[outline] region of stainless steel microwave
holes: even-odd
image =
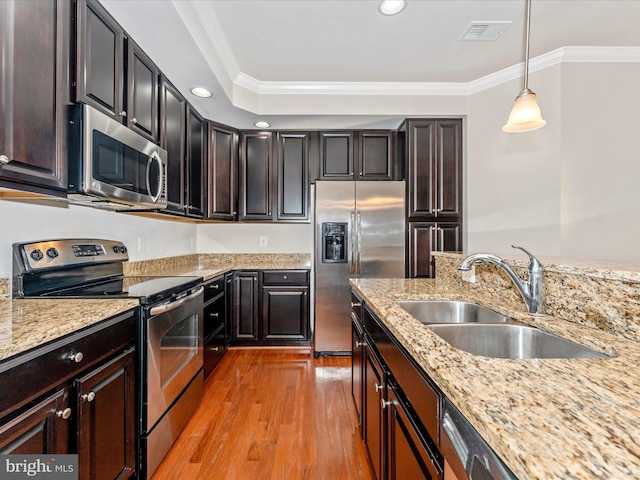
[[[133,131],[126,126],[88,105],[77,104],[69,106],[69,128],[68,132],[69,164],[68,199],[84,203],[88,202],[93,206],[112,208],[159,209],[165,208],[167,203],[166,192],[167,152],[156,144]]]

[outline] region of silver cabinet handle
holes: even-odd
[[[357,307],[361,307],[362,305],[361,303],[357,303],[351,302],[351,307],[353,308]]]
[[[137,119],[134,117],[133,118],[132,117],[130,121],[132,124],[136,124],[137,123]]]
[[[64,410],[60,410],[56,412],[57,417],[61,418],[65,420],[69,419],[71,415],[72,411],[71,408],[65,408]]]
[[[284,275],[283,278],[283,279],[287,280],[285,279],[288,279],[288,276],[286,275]]]
[[[216,313],[210,313],[210,317],[218,318],[219,316],[219,312],[214,312]]]
[[[212,347],[211,346],[210,351],[216,352],[219,351],[219,347],[215,346],[217,347]]]
[[[70,361],[77,363],[81,363],[84,357],[84,356],[82,352],[76,352],[68,357]]]
[[[124,111],[119,112],[118,115],[122,117],[127,117],[127,112],[123,110]]]
[[[0,163],[3,164],[8,164],[10,161],[9,157],[6,155],[0,155]]]
[[[392,405],[392,402],[390,401],[386,401],[383,399],[381,399],[381,405],[382,409],[386,409],[386,407]]]
[[[356,347],[361,347],[366,346],[366,342],[360,342],[356,341],[355,344]]]
[[[213,284],[209,286],[211,288],[217,290],[219,289],[219,284]]]
[[[87,394],[83,394],[81,398],[82,398],[83,401],[91,402],[95,399],[96,393],[92,391]]]
[[[380,385],[376,383],[374,385],[376,393],[377,392],[378,392],[384,389],[385,388],[384,385]]]

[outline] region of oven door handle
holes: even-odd
[[[187,302],[202,294],[205,287],[201,286],[195,292],[185,297],[171,303],[166,304],[155,307],[152,307],[149,311],[150,316],[154,316],[168,312],[178,308]]]

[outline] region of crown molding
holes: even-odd
[[[522,77],[524,73],[524,62],[518,64],[469,82],[287,82],[261,81],[241,72],[235,77],[234,85],[260,95],[344,95],[348,96],[373,95],[396,96],[465,96],[477,93],[482,91]],[[640,47],[563,47],[531,59],[528,67],[530,73],[563,63],[601,63],[640,62]]]

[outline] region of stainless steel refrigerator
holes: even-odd
[[[349,277],[401,278],[405,276],[405,214],[404,205],[405,189],[403,181],[317,181],[315,189],[315,312],[314,347],[316,355],[345,355],[351,352],[351,313]]]

